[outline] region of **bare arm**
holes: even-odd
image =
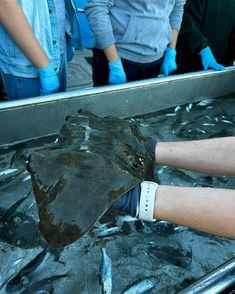
[[[49,64],[49,60],[47,56],[43,50],[35,37],[29,24],[21,8],[18,4],[16,0],[0,0],[0,22],[4,27],[10,36],[35,67],[39,69],[44,67]]]
[[[104,49],[103,50],[106,57],[108,61],[109,62],[113,62],[117,60],[119,58],[117,50],[115,44],[112,45]]]
[[[201,188],[182,187],[172,186],[159,186],[156,195],[154,215],[154,218],[171,222],[177,224],[190,227],[194,229],[230,238],[235,239],[235,190],[227,189]]]
[[[223,138],[216,138],[212,139],[191,141],[183,142],[161,142],[157,144],[155,152],[155,160],[156,164],[162,164],[195,171],[216,174],[235,176],[235,137],[225,137]]]
[[[172,28],[173,37],[172,42],[167,46],[170,48],[176,48],[177,41],[179,32],[177,31],[179,30],[173,29]]]

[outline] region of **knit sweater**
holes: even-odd
[[[134,62],[145,63],[156,61],[162,57],[167,46],[173,39],[172,29],[180,30],[181,20],[182,22],[183,7],[186,1],[184,0],[97,0],[88,0],[85,10],[92,30],[94,34],[95,48],[103,49],[115,43],[120,57]]]

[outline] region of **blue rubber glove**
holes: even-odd
[[[109,84],[112,85],[124,83],[128,82],[127,81],[125,71],[124,71],[122,63],[120,59],[117,60],[113,62],[109,63]]]
[[[201,56],[202,64],[204,68],[204,70],[212,69],[217,71],[224,70],[225,68],[224,66],[218,63],[217,62],[210,48],[208,47],[207,47],[200,51],[199,55]]]
[[[167,76],[176,70],[177,70],[176,57],[176,50],[173,48],[168,48],[165,50],[164,57],[162,64],[162,73],[166,76]]]
[[[41,86],[41,95],[51,94],[52,93],[56,92],[59,88],[59,81],[55,71],[52,63],[50,62],[47,66],[43,68],[38,70]]]

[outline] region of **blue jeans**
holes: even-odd
[[[3,95],[5,100],[11,100],[16,99],[29,98],[33,97],[40,96],[40,87],[41,87],[39,78],[27,78],[10,75],[1,73],[2,87]],[[58,92],[62,92],[66,91],[67,85],[67,72],[68,68],[66,54],[61,55],[61,65],[60,70],[58,74],[58,77],[60,85]]]

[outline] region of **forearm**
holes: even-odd
[[[175,29],[172,30],[173,37],[171,43],[167,46],[170,48],[176,48],[177,41],[179,32]]]
[[[43,50],[35,37],[29,24],[21,8],[18,4],[16,0],[0,0],[0,22],[13,40],[16,44],[22,51],[36,68],[43,68],[49,64],[49,60],[47,56]]]
[[[176,187],[177,186],[159,186],[156,195],[154,214],[154,218],[193,228],[194,229],[226,237],[235,239],[235,190],[224,189],[202,188]]]
[[[155,154],[155,163],[160,164],[201,172],[226,175],[235,176],[235,137],[225,137],[223,138],[219,138],[203,140],[180,142],[159,142],[156,147]]]
[[[115,44],[112,45],[104,49],[103,50],[106,57],[108,61],[109,62],[113,62],[117,60],[119,58],[117,50]]]

